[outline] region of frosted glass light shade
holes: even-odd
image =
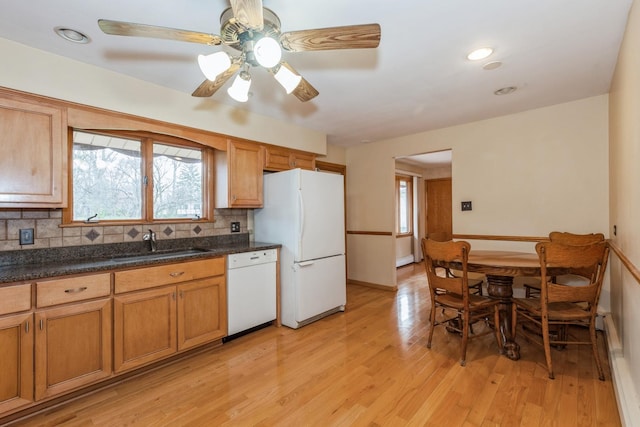
[[[246,102],[248,99],[248,94],[251,83],[251,76],[246,72],[242,72],[238,75],[237,75],[231,87],[227,89],[227,93],[235,100],[239,102]]]
[[[224,52],[218,52],[208,55],[198,55],[198,63],[201,70],[207,79],[211,81],[215,81],[217,77],[231,66],[231,60],[228,54]]]
[[[281,85],[286,91],[287,94],[290,94],[298,85],[302,79],[302,77],[296,74],[289,69],[285,66],[280,66],[278,70],[274,75],[275,78]]]
[[[272,68],[280,62],[282,55],[281,49],[279,43],[274,39],[270,37],[264,37],[257,41],[254,47],[254,54],[257,61],[260,65],[266,68]]]

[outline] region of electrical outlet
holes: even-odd
[[[470,201],[462,201],[461,204],[461,210],[464,211],[471,211],[472,209],[472,202]]]
[[[34,230],[33,228],[29,228],[27,229],[20,229],[19,232],[19,241],[20,245],[30,245],[34,244]]]
[[[231,222],[231,232],[240,232],[240,222]]]

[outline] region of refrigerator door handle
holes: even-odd
[[[298,255],[301,259],[303,257],[302,250],[302,243],[304,231],[305,223],[304,201],[302,192],[300,188],[298,188],[298,199],[300,219],[299,225],[298,240],[299,238],[298,245]]]
[[[315,264],[315,262],[313,261],[305,261],[303,262],[298,262],[297,265],[301,267],[304,267],[309,266]]]

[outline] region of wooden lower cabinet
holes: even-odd
[[[224,337],[227,331],[226,295],[225,276],[216,277],[200,280],[178,286],[178,349],[183,350]]]
[[[226,290],[224,275],[190,281],[185,283],[118,295],[114,296],[114,371],[118,373],[142,366],[184,350],[224,337],[227,331],[226,300]]]
[[[35,399],[39,400],[86,385],[111,376],[112,372],[112,306],[110,297],[99,300],[79,303],[61,307],[42,310],[35,313]]]
[[[177,351],[176,342],[176,290],[175,286],[159,288],[119,295],[114,298],[114,371],[117,373],[141,366],[170,355]]]
[[[33,319],[33,313],[8,316],[0,318],[0,414],[31,404],[34,398],[33,391],[33,348],[34,344]]]

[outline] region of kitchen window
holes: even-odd
[[[396,220],[396,232],[397,236],[412,235],[413,233],[412,227],[413,221],[413,201],[412,178],[408,176],[404,176],[396,175],[396,205],[397,209]]]
[[[208,148],[174,137],[145,133],[123,132],[105,132],[96,133],[73,129],[70,206],[64,213],[64,223],[83,223],[90,220],[118,222],[150,222],[206,219],[212,217],[208,209],[207,184],[206,174],[211,156]]]

